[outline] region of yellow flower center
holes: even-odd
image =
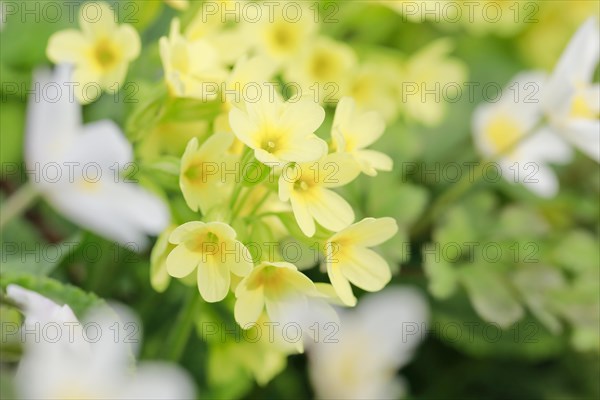
[[[311,74],[315,79],[323,81],[327,80],[330,78],[334,78],[338,69],[336,60],[332,58],[329,54],[323,52],[319,52],[315,54],[311,60],[310,69]]]
[[[599,119],[599,113],[594,111],[585,97],[581,94],[577,94],[574,98],[571,104],[570,116],[574,118],[595,119]]]
[[[352,86],[351,91],[352,96],[359,104],[366,101],[371,98],[372,92],[372,88],[376,86],[375,82],[371,79],[365,77],[361,77],[354,81]]]
[[[269,129],[266,129],[261,136],[260,144],[259,147],[264,150],[270,153],[274,153],[281,148],[282,142],[282,135]]]
[[[295,182],[294,185],[294,190],[299,191],[305,192],[310,190],[314,185],[314,182],[309,181],[301,178],[301,179]]]
[[[187,180],[196,185],[201,185],[207,183],[207,178],[204,173],[205,169],[204,168],[204,162],[197,162],[192,164],[188,167],[184,173],[184,176]]]
[[[96,62],[99,67],[104,70],[109,70],[117,64],[119,58],[117,49],[112,42],[108,39],[100,39],[96,44],[94,48],[93,55]]]
[[[81,179],[78,183],[80,188],[85,191],[88,192],[92,193],[100,191],[101,185],[99,181],[93,181],[86,179]]]
[[[291,35],[285,27],[279,27],[273,31],[273,37],[274,41],[279,47],[283,48],[287,47],[290,43],[292,39]]]
[[[79,385],[74,383],[74,384],[70,385],[67,387],[61,387],[56,397],[57,399],[70,400],[78,400],[93,399],[97,396],[93,394],[87,391]]]
[[[220,251],[220,245],[219,247],[220,240],[218,236],[212,232],[207,233],[199,236],[191,243],[193,249],[198,252],[209,252],[213,256],[219,255]],[[210,245],[216,245],[214,246],[208,246]]]
[[[284,53],[293,52],[298,46],[298,35],[297,30],[300,28],[293,26],[295,25],[285,22],[281,22],[273,24],[267,35],[267,41],[270,48],[277,53]]]
[[[502,154],[510,151],[511,149],[519,140],[523,136],[524,132],[520,124],[516,121],[508,116],[503,115],[497,117],[492,120],[485,130],[485,134],[494,149],[494,154]]]

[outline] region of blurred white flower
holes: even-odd
[[[115,123],[109,120],[104,120],[82,125],[81,108],[69,90],[70,68],[61,65],[52,73],[46,70],[36,71],[34,78],[35,93],[29,98],[25,147],[25,157],[31,182],[50,204],[59,212],[76,223],[107,238],[126,244],[146,245],[146,234],[156,235],[166,227],[169,221],[169,213],[165,204],[156,196],[134,184],[128,183],[121,175],[121,171],[132,166],[133,156],[131,146]]]
[[[36,332],[34,340],[26,340],[24,354],[19,364],[16,376],[16,389],[20,398],[28,399],[194,399],[194,387],[188,375],[177,366],[164,363],[147,362],[136,365],[128,341],[132,340],[131,331],[127,325],[108,309],[96,310],[84,324],[79,323],[68,305],[61,306],[38,294],[15,285],[8,285],[7,290],[8,297],[20,304],[25,315],[25,327],[30,336]],[[44,335],[50,324],[63,329]],[[37,330],[31,330],[34,323],[41,324]],[[55,340],[56,332],[60,335],[60,340]]]
[[[584,153],[600,163],[600,84],[593,83],[594,75],[600,56],[600,32],[596,18],[590,17],[578,30],[564,51],[553,73],[545,86],[543,93],[542,107],[549,120],[551,127]]]
[[[397,399],[406,393],[406,386],[397,375],[397,370],[409,362],[417,346],[423,337],[428,319],[428,308],[424,298],[416,289],[396,287],[386,289],[381,292],[364,296],[357,307],[353,309],[339,311],[340,322],[339,331],[328,330],[330,335],[322,336],[308,347],[310,378],[318,398],[327,399]]]
[[[473,117],[473,132],[475,145],[484,157],[492,159],[499,157],[496,161],[502,176],[510,183],[520,182],[533,192],[542,197],[552,197],[557,193],[559,185],[557,177],[547,163],[563,164],[571,160],[572,154],[569,146],[546,126],[539,126],[542,115],[539,99],[533,94],[541,89],[545,78],[544,73],[529,72],[517,75],[503,90],[503,95],[497,102],[484,104],[477,107]]]
[[[51,300],[35,292],[23,288],[17,285],[11,284],[6,288],[7,296],[16,302],[20,305],[25,316],[24,324],[31,327],[37,323],[56,322],[60,323],[65,322],[70,323],[78,321],[71,308],[67,305],[60,306]]]

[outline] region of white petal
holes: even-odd
[[[27,109],[26,135],[25,146],[25,157],[28,164],[33,165],[37,163],[44,164],[49,161],[57,161],[63,156],[71,142],[79,131],[81,126],[81,107],[69,91],[69,86],[64,83],[70,81],[72,67],[65,65],[60,65],[52,72],[46,69],[36,70],[34,74],[34,82],[35,94],[29,97]]]
[[[552,198],[558,193],[559,187],[558,179],[551,168],[542,164],[538,164],[538,169],[530,180],[524,181],[523,184],[530,190],[539,196],[546,198]]]
[[[118,172],[123,169],[130,167],[129,163],[133,160],[133,155],[132,146],[115,123],[109,120],[103,120],[85,125],[82,130],[82,134],[77,136],[70,151],[65,157],[67,161],[80,163],[82,170],[87,165],[94,163],[98,163],[102,168],[105,174],[109,174],[116,181],[120,179]]]
[[[580,119],[578,120],[573,120],[568,123],[566,136],[569,141],[581,151],[589,157],[600,163],[600,120],[586,120]]]
[[[191,399],[196,397],[196,395],[193,381],[187,372],[176,365],[158,362],[143,362],[137,366],[133,380],[129,382],[121,390],[120,397],[124,399],[154,400],[183,399]]]
[[[52,190],[45,193],[47,198],[54,208],[76,223],[107,238],[112,239],[135,250],[142,250],[147,244],[146,234],[154,235],[159,233],[168,225],[170,217],[166,205],[157,197],[141,188],[131,184],[108,182],[102,180],[92,185],[90,190],[80,183],[53,185]]]
[[[361,324],[367,329],[371,338],[372,350],[381,363],[388,362],[396,367],[400,367],[408,362],[417,346],[424,338],[427,332],[426,324],[429,318],[429,312],[425,296],[415,288],[398,286],[393,286],[375,294],[370,294],[361,298],[361,302],[357,310]]]
[[[578,84],[591,82],[595,70],[597,66],[600,55],[600,34],[598,30],[598,23],[596,18],[590,17],[579,29],[575,34],[564,51],[548,83],[547,89],[544,93],[545,99],[545,109],[550,112],[556,109],[569,98],[575,87]]]

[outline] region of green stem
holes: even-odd
[[[238,198],[241,191],[243,187],[240,183],[237,183],[231,198],[230,201],[229,208],[233,210]]]
[[[195,287],[188,296],[185,304],[179,314],[174,328],[171,332],[167,342],[168,346],[167,358],[172,361],[178,361],[181,357],[194,327],[195,318],[197,315],[199,310],[200,300],[199,291]]]
[[[266,201],[270,195],[272,193],[269,191],[267,191],[259,201],[258,201],[250,212],[249,215],[251,216],[259,210],[260,208]]]
[[[244,204],[247,200],[254,188],[255,187],[249,187],[239,199],[239,201],[236,200],[231,217],[231,221],[235,220],[242,208]]]
[[[34,186],[29,182],[19,188],[19,190],[7,199],[5,200],[2,208],[0,211],[0,230],[2,230],[9,221],[23,213],[34,201],[39,195]]]

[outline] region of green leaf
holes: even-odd
[[[517,359],[536,360],[542,360],[554,357],[562,353],[567,346],[567,342],[564,337],[554,335],[532,318],[526,317],[518,322],[508,326],[504,329],[497,324],[480,320],[473,310],[465,294],[455,296],[448,300],[433,304],[432,327],[434,335],[449,345],[465,353],[477,358],[487,358],[513,360]]]
[[[600,254],[598,250],[598,239],[586,232],[580,230],[576,230],[567,233],[566,235],[554,249],[551,255],[557,264],[561,265],[566,269],[573,272],[582,271],[592,268],[597,268],[600,263]]]
[[[495,265],[469,264],[460,269],[459,279],[465,287],[468,293],[474,308],[477,312],[484,320],[495,323],[504,328],[508,327],[520,319],[524,316],[524,312],[523,308],[516,299],[516,294],[509,286],[502,274],[493,269]]]
[[[3,241],[2,266],[2,273],[11,274],[27,274],[43,276],[48,275],[58,266],[66,260],[70,259],[74,253],[82,244],[82,235],[78,233],[60,243],[45,243],[38,241],[34,242],[30,241],[24,242]]]
[[[452,265],[439,256],[439,252],[436,251],[429,254],[425,251],[424,255],[424,262],[423,266],[428,280],[428,290],[433,296],[439,299],[446,299],[453,295],[456,291],[458,286],[458,279],[457,274]]]
[[[0,285],[4,291],[9,284],[14,284],[36,292],[51,299],[59,304],[67,304],[80,319],[85,316],[86,312],[95,307],[105,305],[104,301],[93,294],[85,292],[77,287],[62,283],[49,277],[17,273],[6,273],[3,270]]]

